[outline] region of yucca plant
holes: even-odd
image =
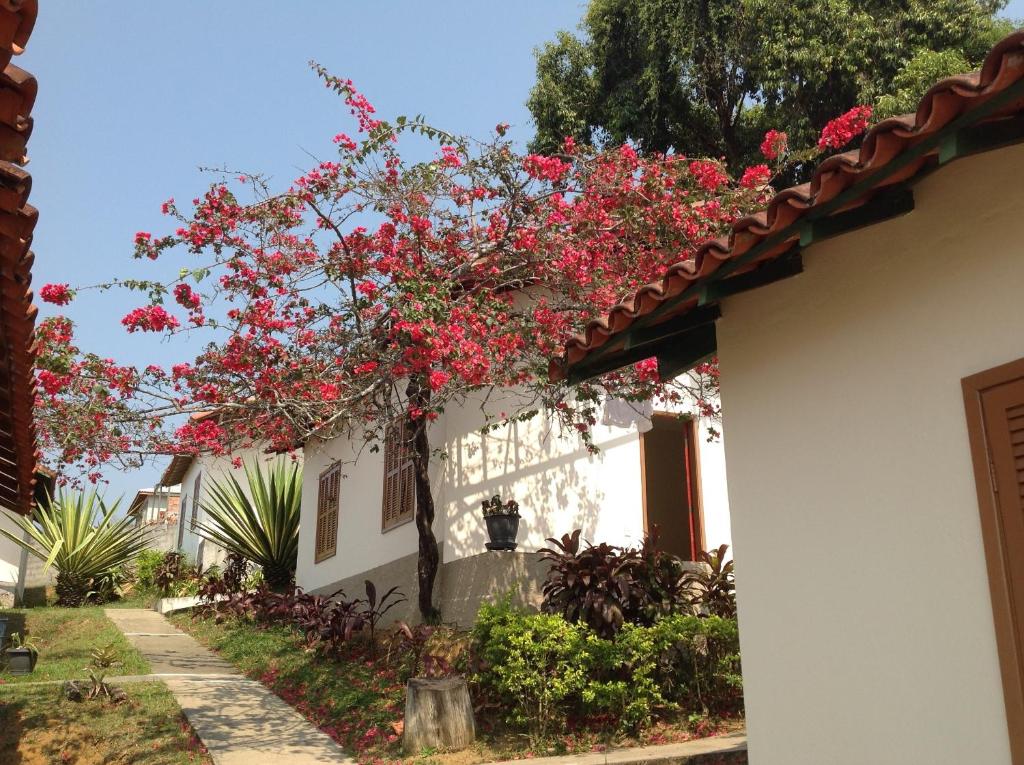
[[[25,517],[6,513],[11,522],[28,536],[28,540],[0,528],[0,533],[33,555],[45,561],[45,570],[52,566],[57,570],[56,590],[59,606],[76,607],[85,603],[95,582],[121,566],[130,562],[147,546],[148,539],[146,531],[138,527],[130,516],[114,520],[119,501],[108,507],[95,492],[85,493],[61,493],[55,498],[38,504],[31,516]]]
[[[206,518],[196,524],[199,535],[262,567],[265,581],[274,590],[286,589],[293,581],[297,563],[302,474],[299,464],[288,465],[284,460],[279,460],[265,472],[255,462],[245,465],[248,494],[233,475],[228,475],[225,480],[214,481],[209,493],[210,500],[202,503]]]

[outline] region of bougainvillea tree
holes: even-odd
[[[720,161],[658,155],[642,158],[628,145],[600,153],[580,150],[569,139],[556,156],[520,155],[499,124],[488,141],[474,141],[436,129],[419,118],[384,121],[351,83],[317,69],[325,84],[346,102],[356,122],[355,136],[335,135],[336,153],[281,190],[259,175],[222,174],[191,206],[168,201],[162,210],[174,221],[164,234],[137,233],[135,257],[173,261],[180,274],[170,281],[110,282],[99,287],[136,289],[147,298],[121,320],[127,332],[209,332],[209,341],[197,354],[169,367],[130,368],[76,348],[67,318],[47,319],[40,328],[40,431],[46,448],[62,466],[79,466],[94,479],[104,462],[130,462],[170,451],[226,453],[261,442],[287,452],[314,438],[346,437],[375,449],[391,423],[402,421],[415,471],[415,518],[419,536],[419,607],[425,619],[437,616],[430,599],[439,559],[433,528],[429,428],[442,412],[495,389],[515,392],[515,404],[497,418],[550,416],[587,442],[602,398],[689,400],[707,417],[717,414],[717,369],[711,363],[675,380],[662,380],[653,359],[573,389],[547,380],[548,363],[572,333],[620,299],[766,200],[773,168],[759,164],[733,176]],[[764,154],[776,165],[788,157],[784,134],[773,135]],[[68,285],[46,285],[40,297],[61,305],[76,294]],[[408,144],[430,159],[410,162],[402,155]],[[217,416],[185,417],[204,410]]]

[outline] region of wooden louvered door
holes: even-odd
[[[991,594],[1013,758],[1015,765],[1024,765],[1024,359],[964,379],[963,385]]]
[[[339,521],[341,465],[334,465],[321,474],[318,487],[317,510],[315,541],[315,562],[318,563],[335,555],[337,548],[337,534]]]

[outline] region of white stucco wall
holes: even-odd
[[[751,764],[756,765],[851,765],[901,763],[1010,765],[1010,757],[979,518],[960,383],[962,377],[1024,356],[1024,146],[955,162],[915,187],[916,211],[904,217],[807,248],[803,275],[726,300],[718,334]]]
[[[587,540],[620,544],[637,544],[643,537],[641,462],[638,426],[598,425],[593,434],[601,453],[589,455],[576,435],[564,434],[543,415],[481,434],[485,419],[478,402],[450,408],[430,428],[431,443],[448,457],[434,460],[432,478],[436,509],[434,528],[446,563],[484,552],[488,534],[480,510],[481,500],[496,494],[519,501],[522,518],[517,539],[520,550],[531,552],[547,545],[545,540],[581,528]],[[306,444],[302,518],[297,583],[307,590],[319,589],[417,552],[417,535],[414,522],[382,533],[383,454],[364,447],[358,455],[350,443],[341,438]],[[731,543],[722,441],[706,443],[707,431],[702,427],[699,443],[707,547]],[[315,525],[319,475],[334,461],[343,462],[337,554],[319,563],[314,562]],[[501,398],[492,394],[488,406],[497,414],[503,410]],[[646,429],[646,420],[640,418],[639,427]]]
[[[291,460],[291,455],[279,456],[265,453],[263,446],[240,449],[229,455],[217,456],[206,454],[194,459],[182,478],[181,485],[180,522],[186,524],[180,548],[192,561],[196,558],[202,538],[190,528],[194,496],[194,486],[197,475],[201,475],[200,486],[200,507],[196,516],[197,523],[206,521],[206,514],[201,505],[208,500],[208,492],[213,483],[232,474],[248,495],[248,488],[244,467],[233,467],[232,460],[239,457],[245,465],[251,465],[255,461],[266,467],[279,459]],[[219,546],[207,541],[203,547],[203,567],[222,563],[226,554]],[[294,456],[301,461],[301,452]]]
[[[0,535],[0,601],[7,601],[7,605],[12,605],[18,581],[21,557],[21,548],[6,537]],[[20,537],[24,534],[14,523],[9,520],[5,512],[0,512],[0,527],[9,532]]]
[[[382,512],[384,465],[383,445],[376,453],[361,442],[354,444],[347,439],[336,438],[326,441],[312,441],[305,446],[298,565],[295,582],[305,590],[315,590],[416,552],[417,548],[417,531],[413,522],[408,522],[384,532],[382,528]],[[336,462],[342,463],[336,555],[315,563],[315,537],[319,478],[326,469]],[[434,531],[439,543],[444,544],[445,525],[440,519],[445,487],[441,477],[442,466],[435,461],[431,475],[437,507]],[[430,430],[431,445],[439,446],[444,437],[444,421],[439,419]]]

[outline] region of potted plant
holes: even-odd
[[[490,540],[486,545],[488,550],[504,550],[511,551],[517,549],[516,539],[520,518],[518,503],[513,500],[502,501],[500,496],[496,495],[482,502],[482,510]]]
[[[34,670],[38,656],[38,651],[34,644],[27,638],[23,639],[20,633],[14,631],[11,635],[11,646],[7,649],[8,663],[8,668],[11,674],[18,675],[30,674]]]

